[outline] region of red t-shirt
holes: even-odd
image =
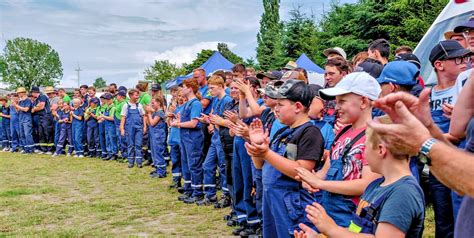
[[[362,175],[362,168],[368,164],[364,154],[365,148],[365,134],[353,145],[347,154],[345,158],[343,158],[344,162],[343,169],[343,180],[347,181],[356,179],[360,179]],[[331,160],[337,159],[343,151],[346,145],[350,143],[354,137],[355,137],[364,130],[367,128],[365,127],[357,129],[350,129],[340,136],[338,140],[334,142],[333,148],[331,156]],[[353,200],[356,205],[358,203],[359,197],[354,197]]]

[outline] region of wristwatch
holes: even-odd
[[[429,158],[429,154],[432,147],[437,141],[436,139],[432,138],[428,139],[422,144],[422,145],[419,152],[419,160],[424,164],[431,166],[431,159]]]

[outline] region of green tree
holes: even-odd
[[[244,61],[244,65],[247,67],[251,67],[258,71],[261,70],[260,66],[253,57],[251,57],[249,58]]]
[[[244,62],[243,58],[239,56],[234,53],[229,49],[227,44],[223,43],[218,43],[217,48],[220,53],[227,59],[231,62],[235,64],[238,63],[242,63]]]
[[[186,73],[186,69],[179,67],[175,64],[171,63],[167,60],[156,60],[154,64],[151,66],[145,69],[144,73],[144,77],[146,80],[161,84],[174,78],[178,76]]]
[[[97,78],[96,78],[93,84],[93,85],[96,89],[103,88],[107,86],[107,82],[101,77]]]
[[[299,6],[289,12],[291,17],[288,21],[284,23],[284,28],[282,40],[283,42],[283,52],[286,58],[286,61],[291,60],[296,60],[303,52],[309,57],[314,60],[317,53],[316,45],[318,44],[318,37],[317,33],[316,24],[312,16],[308,17],[300,10],[301,6]]]
[[[33,86],[53,86],[59,82],[63,75],[63,71],[61,62],[58,53],[47,44],[28,38],[16,38],[12,40],[7,40],[4,50],[4,54],[1,61],[3,61],[1,68],[2,77],[1,80],[11,88],[24,87],[28,90]]]
[[[330,11],[325,14],[319,24],[317,34],[319,43],[316,46],[318,53],[315,58],[317,63],[324,64],[325,58],[322,53],[324,49],[337,46],[342,47],[350,57],[360,52],[367,50],[368,43],[379,38],[386,38],[391,44],[392,50],[401,45],[407,45],[414,48],[421,39],[432,23],[448,2],[450,0],[401,0],[389,1],[367,0],[360,0],[358,3],[341,5],[333,4]]]
[[[280,68],[284,62],[284,57],[282,57],[282,43],[281,39],[282,35],[282,25],[280,21],[279,14],[279,0],[263,0],[264,12],[260,21],[260,27],[259,32],[257,35],[257,59],[261,68],[265,70]]]

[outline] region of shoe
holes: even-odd
[[[9,150],[9,148],[5,148],[1,151],[6,152],[10,151]]]
[[[80,158],[84,158],[84,155],[79,155],[78,157]]]
[[[133,168],[134,166],[134,164],[128,164],[128,168]]]
[[[48,155],[52,155],[53,153],[49,151],[44,154]]]
[[[117,160],[117,156],[116,155],[112,155],[110,159],[112,161],[113,161]]]
[[[192,204],[204,199],[204,197],[203,196],[200,196],[196,197],[190,197],[186,199],[183,200],[184,203],[188,204]]]
[[[263,237],[262,228],[260,227],[256,229],[256,234],[254,235],[250,235],[247,237],[252,238],[261,238]]]
[[[179,202],[180,201],[184,201],[185,199],[190,198],[190,195],[185,193],[179,196],[178,197]]]
[[[244,230],[239,233],[240,236],[243,237],[253,236],[257,234],[257,232],[258,226],[247,226]]]
[[[179,193],[183,194],[185,191],[184,187],[178,187],[177,189],[178,193]]]
[[[43,154],[44,153],[40,150],[35,149],[34,152],[35,153],[39,154]]]
[[[227,221],[227,226],[232,227],[237,226],[239,225],[237,220],[235,219],[231,219]]]
[[[142,164],[138,164],[137,166],[138,168],[142,168],[143,167]]]
[[[75,158],[76,158],[79,156],[77,155],[72,156]]]
[[[241,232],[247,228],[244,226],[240,226],[238,227],[232,231],[232,234],[236,236],[239,236],[240,235],[240,231]]]
[[[208,206],[213,204],[217,202],[217,200],[216,196],[214,196],[210,198],[205,198],[199,201],[196,201],[196,204],[199,206]]]
[[[21,153],[22,153],[26,152],[23,150],[18,151]]]
[[[70,157],[71,155],[71,153],[67,153],[67,155],[65,156]]]
[[[59,155],[55,153],[51,156],[53,157],[57,157]]]
[[[181,183],[178,181],[172,181],[174,182],[170,185],[169,186],[170,189],[177,189],[181,187]]]
[[[214,208],[219,209],[229,207],[231,204],[231,200],[230,196],[223,195],[219,201],[215,203]]]

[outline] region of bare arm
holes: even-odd
[[[179,127],[184,128],[196,128],[197,125],[199,121],[195,118],[196,119],[193,119],[189,121],[178,123]]]
[[[362,177],[359,179],[350,180],[346,181],[330,181],[322,180],[320,184],[317,188],[328,191],[332,193],[340,194],[350,196],[358,196],[362,195],[369,183],[370,183],[381,176],[376,173],[372,172],[369,166],[363,166],[362,173]]]
[[[150,125],[150,126],[154,126],[160,121],[161,117],[159,116],[153,117],[153,115],[152,114],[148,114],[148,118]]]
[[[474,96],[474,69],[473,72],[470,76],[463,88],[459,97],[454,107],[451,119],[452,122],[456,122],[450,124],[449,134],[454,137],[460,139],[464,138],[467,125],[469,121],[474,115],[474,103],[472,103]]]

